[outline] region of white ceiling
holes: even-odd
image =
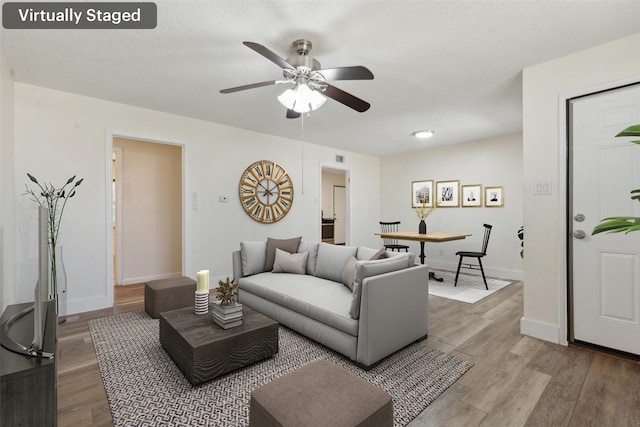
[[[2,30],[2,46],[16,81],[167,112],[337,148],[380,156],[498,136],[520,131],[522,114],[521,69],[639,32],[640,1],[290,1],[158,1],[158,24],[155,30]],[[304,121],[285,119],[285,110],[275,97],[284,90],[283,86],[264,87],[230,94],[219,94],[220,89],[281,78],[281,69],[241,43],[249,40],[263,45],[286,59],[292,41],[304,37],[313,43],[312,55],[325,67],[364,65],[375,74],[374,81],[337,81],[334,85],[372,104],[368,111],[360,114],[331,99]],[[411,137],[413,131],[425,128],[435,129],[436,136],[424,143]]]

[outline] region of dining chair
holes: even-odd
[[[485,287],[488,291],[488,287],[483,268],[481,260],[486,254],[490,235],[492,227],[492,225],[484,224],[485,229],[483,243],[481,252],[465,251],[460,251],[455,254],[460,257],[456,274],[454,286],[457,286],[458,277],[460,272],[460,268],[478,269],[482,272],[482,276],[484,281]],[[467,263],[468,262],[463,263],[463,258],[477,258],[477,264]]]
[[[407,245],[399,244],[397,239],[383,238],[383,246],[388,250],[401,252],[399,251],[403,250],[408,252],[409,246]],[[386,222],[380,221],[381,229],[382,233],[393,232],[397,232],[399,227],[400,221]]]

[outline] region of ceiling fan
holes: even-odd
[[[327,80],[370,80],[374,78],[373,74],[365,67],[361,66],[339,67],[322,69],[320,63],[309,55],[313,44],[305,39],[300,39],[291,43],[295,53],[285,60],[267,48],[257,43],[251,42],[243,42],[243,44],[279,66],[283,69],[283,80],[273,80],[224,89],[219,92],[224,94],[266,86],[284,84],[292,84],[293,88],[288,89],[277,98],[287,109],[286,118],[298,118],[302,114],[318,108],[326,101],[327,96],[359,112],[367,111],[370,107],[369,103],[346,92],[328,83]]]

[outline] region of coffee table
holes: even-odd
[[[193,306],[159,313],[159,334],[161,344],[192,385],[203,383],[224,374],[272,356],[278,352],[278,323],[264,315],[244,306],[243,311],[243,325],[225,330],[213,322],[211,310],[205,315],[195,315]]]

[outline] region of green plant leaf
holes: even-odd
[[[636,125],[634,125],[630,126],[622,131],[616,135],[616,137],[635,136],[640,136],[640,124]]]
[[[604,219],[593,229],[592,234],[593,235],[601,233],[614,233],[625,232],[625,234],[635,231],[640,231],[640,217],[610,217]]]
[[[38,183],[37,179],[33,176],[31,174],[27,173],[27,175],[31,181],[37,184],[38,184]]]
[[[71,183],[75,180],[75,175],[70,178],[68,180],[65,185],[67,185]]]

